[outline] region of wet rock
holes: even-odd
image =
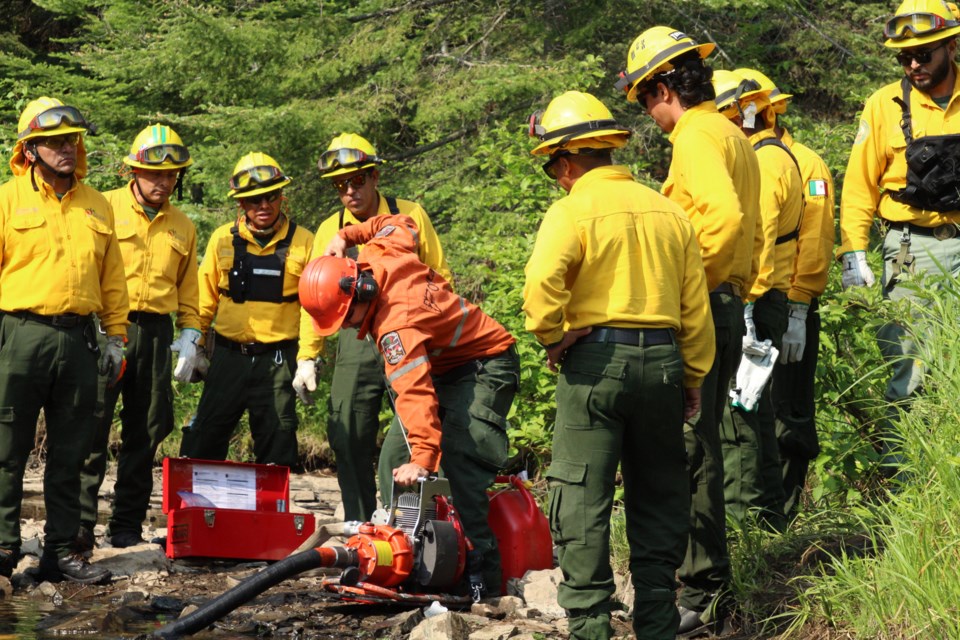
[[[47,581],[44,581],[35,587],[29,595],[34,598],[51,599],[60,593],[59,592],[55,585]]]
[[[67,620],[46,629],[48,633],[56,635],[63,635],[96,634],[103,630],[106,612],[100,611],[87,611],[74,615]]]
[[[121,605],[129,605],[135,603],[140,603],[149,600],[149,593],[145,591],[137,589],[130,589],[116,597],[116,604]]]
[[[447,612],[426,619],[415,627],[409,635],[409,640],[469,640],[470,628],[466,621],[458,614],[451,612]]]
[[[166,613],[175,613],[184,609],[185,604],[183,600],[173,597],[160,595],[151,599],[150,604],[150,608],[157,612]]]
[[[557,604],[557,588],[562,579],[562,571],[558,568],[553,570],[531,571],[527,572],[521,582],[521,595],[528,608],[537,610],[545,619],[552,620],[565,617],[565,610]]]
[[[108,611],[102,615],[99,631],[107,633],[112,632],[114,633],[127,631],[130,625],[143,622],[143,616],[135,610],[129,607],[124,606],[117,609]]]
[[[11,597],[13,593],[14,589],[12,582],[7,578],[3,576],[0,576],[0,600],[7,599]]]
[[[472,632],[469,636],[469,640],[506,640],[515,636],[519,631],[515,625],[508,624],[499,624],[491,626]]]

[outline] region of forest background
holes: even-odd
[[[257,149],[275,157],[294,182],[285,190],[295,222],[313,230],[340,206],[334,190],[316,172],[316,158],[334,136],[348,130],[367,136],[389,162],[382,167],[381,192],[422,202],[441,236],[459,291],[505,325],[518,340],[523,366],[521,387],[511,416],[512,470],[525,469],[538,479],[549,462],[556,376],[547,371],[542,350],[522,326],[523,272],[542,214],[562,194],[529,154],[528,116],[563,90],[592,91],[635,133],[629,145],[615,156],[655,189],[669,170],[670,143],[641,109],[612,88],[633,38],[650,26],[665,24],[718,45],[709,62],[716,68],[754,67],[763,71],[794,97],[783,121],[796,138],[820,153],[834,172],[838,197],[859,111],[869,93],[902,74],[892,54],[882,46],[882,26],[896,4],[839,0],[622,0],[618,1],[526,0],[6,0],[5,20],[0,25],[0,152],[9,159],[20,111],[31,99],[48,94],[80,108],[97,130],[86,138],[90,171],[87,182],[102,191],[125,185],[121,161],[137,131],[154,122],[169,124],[183,137],[195,160],[186,177],[182,207],[198,226],[201,256],[212,229],[235,218],[236,206],[226,195],[231,168],[243,154]],[[960,559],[960,533],[948,514],[960,512],[956,363],[948,350],[960,334],[955,287],[951,280],[920,309],[882,305],[875,290],[855,299],[840,292],[835,268],[822,305],[823,332],[818,375],[820,457],[814,462],[801,516],[788,533],[774,538],[751,526],[732,534],[735,589],[742,623],[759,637],[784,631],[805,637],[960,638],[960,580],[951,569]],[[904,420],[905,453],[911,482],[890,485],[879,471],[872,426],[883,413],[885,372],[872,337],[878,325],[908,313],[935,335],[919,358],[928,362],[927,394]],[[326,369],[313,407],[302,409],[300,438],[305,468],[333,464],[325,436],[330,370]],[[176,385],[178,421],[188,421],[199,396],[199,385]],[[249,436],[241,429],[230,448],[234,459],[250,456]],[[622,526],[614,560],[626,567]],[[176,454],[179,431],[165,442],[164,452]],[[0,181],[11,177],[4,161]]]

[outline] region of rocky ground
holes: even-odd
[[[260,563],[167,558],[161,545],[151,543],[115,550],[104,539],[103,524],[96,529],[98,545],[90,560],[111,570],[115,578],[107,585],[96,586],[38,583],[35,578],[43,526],[41,468],[33,468],[25,485],[24,555],[11,583],[0,577],[0,637],[35,638],[69,635],[103,638],[127,638],[144,635],[239,583],[242,579],[267,565]],[[483,640],[549,638],[565,637],[564,611],[555,604],[559,570],[534,572],[510,585],[510,595],[487,600],[468,609],[425,616],[423,607],[342,603],[319,589],[324,570],[316,570],[282,582],[195,636],[213,638],[277,637],[323,639],[346,638],[384,638],[422,640],[440,638]],[[318,523],[335,522],[339,495],[335,477],[321,473],[308,473],[291,477],[291,510],[315,514]],[[161,512],[161,485],[158,470],[152,507],[144,534],[145,539],[166,536],[166,518]],[[629,619],[626,612],[618,612],[614,623],[621,636],[629,637]],[[108,476],[101,493],[102,508],[108,508],[113,486]]]

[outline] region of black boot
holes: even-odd
[[[0,576],[10,579],[18,563],[19,557],[19,550],[12,550],[0,549]]]
[[[61,558],[44,553],[41,557],[39,571],[39,579],[54,582],[59,582],[65,579],[74,582],[84,584],[98,584],[107,582],[112,576],[111,572],[107,569],[90,564],[82,554],[72,552]]]

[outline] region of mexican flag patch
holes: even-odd
[[[826,180],[810,180],[808,183],[808,196],[826,196],[827,194]]]

